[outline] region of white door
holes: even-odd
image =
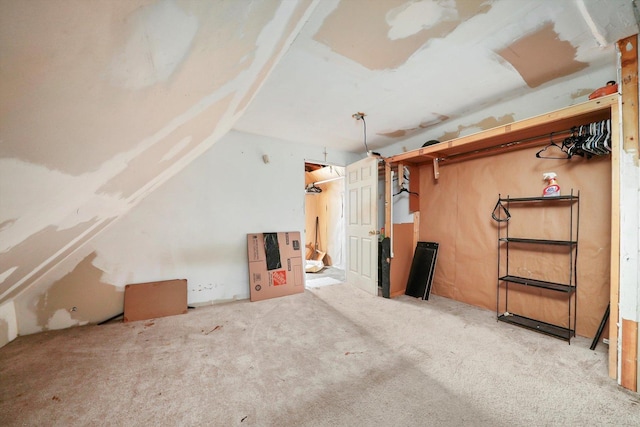
[[[374,295],[378,295],[378,243],[377,220],[378,176],[378,160],[374,158],[366,158],[347,166],[347,195],[346,199],[347,219],[347,281]]]

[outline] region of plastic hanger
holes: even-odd
[[[419,194],[415,192],[412,192],[407,189],[403,186],[402,186],[400,190],[392,196],[396,196],[404,192],[418,196],[419,196]]]
[[[550,136],[550,143],[542,149],[536,153],[536,157],[543,159],[569,159],[570,155],[559,145],[553,141],[553,132]],[[555,149],[559,150],[562,155],[553,153],[557,150]],[[551,149],[551,151],[547,152],[548,149]]]

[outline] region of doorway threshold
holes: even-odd
[[[332,266],[322,268],[322,270],[316,273],[305,273],[305,288],[314,288],[331,285],[345,283],[346,279],[346,271]]]

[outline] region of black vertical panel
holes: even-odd
[[[418,242],[415,251],[407,284],[405,294],[427,300],[429,299],[436,262],[439,244],[435,242]]]
[[[385,298],[390,298],[390,264],[389,260],[391,255],[390,252],[390,238],[386,237],[382,241],[380,245],[380,254],[379,258],[380,260],[380,280],[382,291],[382,296]]]

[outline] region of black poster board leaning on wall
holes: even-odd
[[[407,284],[405,294],[411,296],[425,300],[429,299],[434,272],[436,263],[439,244],[435,242],[418,242],[415,251]]]

